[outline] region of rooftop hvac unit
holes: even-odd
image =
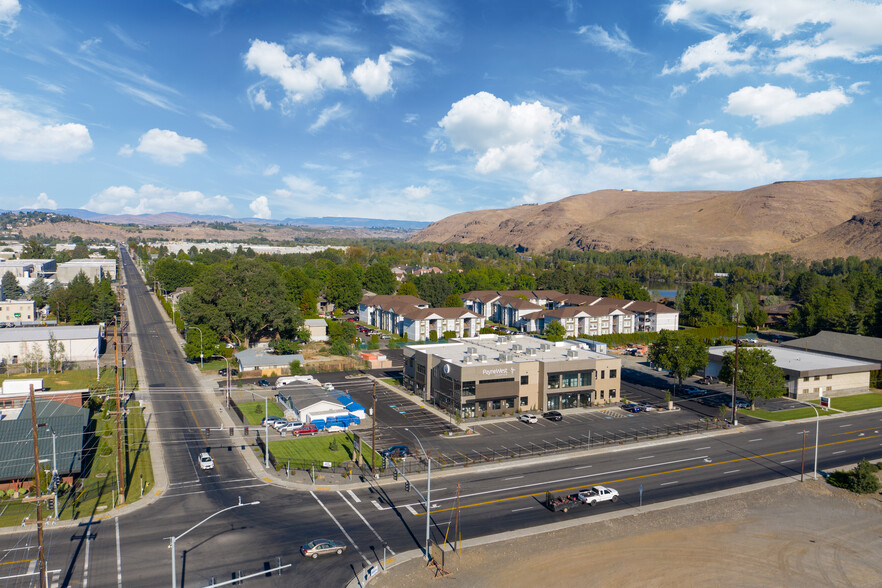
[[[477,353],[477,348],[473,346],[468,346],[470,347],[467,347],[466,353],[470,355],[473,355]]]
[[[567,350],[567,358],[577,358],[578,356],[578,350],[574,349],[569,349],[571,350]]]
[[[537,349],[535,348],[528,348],[526,351],[527,355],[530,356],[536,356],[537,354]]]
[[[551,349],[551,345],[548,343],[542,343],[540,344],[540,348],[544,353],[544,351],[548,351]]]
[[[467,366],[468,365],[472,364],[473,360],[471,356],[467,355],[465,358],[464,362]]]
[[[522,351],[523,348],[522,345],[518,343],[514,343],[512,346],[512,351]]]
[[[478,361],[482,363],[486,363],[487,359],[487,356],[485,355],[478,355]]]

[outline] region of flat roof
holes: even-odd
[[[760,348],[769,351],[774,358],[776,366],[784,370],[809,375],[817,375],[814,373],[849,373],[876,370],[880,369],[880,364],[833,355],[784,347],[772,346],[760,346]],[[734,345],[710,347],[709,354],[715,357],[722,357],[725,352],[735,351]],[[749,349],[754,346],[741,348]]]
[[[539,361],[544,362],[591,359],[598,360],[617,359],[609,355],[591,351],[585,344],[568,340],[555,343],[527,335],[517,335],[509,336],[489,334],[466,338],[459,338],[450,343],[438,344],[412,345],[407,348],[433,355],[441,359],[459,365],[476,365],[475,356],[484,355],[487,361],[477,365],[531,362]],[[464,361],[469,348],[476,349],[472,356],[473,362],[468,364]],[[510,354],[511,361],[504,361],[499,359],[501,353]],[[568,358],[567,352],[575,349],[577,355]],[[535,355],[527,355],[527,349],[535,349]],[[542,349],[546,344],[548,349]]]
[[[66,340],[79,339],[97,339],[99,336],[99,325],[60,326],[25,327],[17,327],[0,329],[0,342],[7,343],[11,342],[40,341],[47,341],[52,333],[56,339]]]

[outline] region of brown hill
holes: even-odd
[[[882,178],[781,182],[740,191],[643,192],[639,191],[606,190],[576,195],[548,204],[461,213],[431,224],[408,240],[419,242],[472,242],[519,246],[529,251],[546,252],[559,248],[590,250],[663,250],[689,255],[709,256],[744,253],[787,252],[809,259],[820,259],[835,255],[882,256]]]

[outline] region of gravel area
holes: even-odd
[[[578,526],[568,529],[464,550],[461,554],[448,553],[446,567],[452,574],[434,581],[439,585],[478,587],[525,586],[538,583],[556,586],[606,586],[677,587],[698,586],[781,587],[834,586],[879,587],[882,581],[882,495],[858,496],[819,481],[807,480],[720,499]],[[430,583],[435,568],[426,569],[423,560],[414,560],[395,567],[370,582],[373,588],[405,588]]]

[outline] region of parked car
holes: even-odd
[[[326,539],[319,539],[308,542],[299,549],[304,557],[316,558],[321,555],[335,554],[340,555],[346,550],[346,545],[338,541]]]
[[[646,412],[655,411],[659,410],[658,409],[658,408],[648,401],[643,401],[639,403],[638,403],[642,410]]]
[[[642,410],[640,406],[636,404],[632,403],[623,403],[621,406],[622,409],[628,412],[634,413],[638,413]]]
[[[408,447],[403,445],[393,446],[385,450],[380,453],[383,457],[391,458],[404,457],[411,455]]]
[[[309,435],[313,436],[318,432],[318,428],[314,425],[308,424],[296,429],[291,431],[291,434],[297,436],[305,435]]]
[[[737,408],[745,409],[749,409],[751,407],[751,403],[748,400],[736,397],[736,404]],[[730,397],[725,402],[727,407],[732,408],[732,401]]]
[[[527,423],[534,424],[538,422],[538,418],[533,414],[522,414],[518,417],[521,422]]]
[[[214,468],[214,462],[210,454],[206,452],[199,453],[198,459],[201,470],[209,470]]]
[[[227,368],[222,368],[218,370],[218,375],[222,376],[226,376],[227,374]],[[235,376],[238,374],[238,370],[234,368],[230,368],[230,374],[231,376]]]
[[[296,429],[302,428],[303,423],[298,421],[289,421],[278,430],[283,433],[292,432]]]
[[[543,418],[554,421],[562,421],[562,414],[557,411],[549,411],[542,414]]]
[[[271,385],[268,379],[261,379],[257,381],[257,385],[260,387],[268,387]]]
[[[342,426],[338,425],[333,425],[326,427],[325,430],[330,433],[337,433],[346,431],[346,428]]]
[[[285,420],[281,418],[283,417],[273,416],[268,416],[270,417],[265,417],[261,422],[261,426],[265,426],[265,425],[269,424],[269,426],[273,426],[275,422],[279,421],[280,420]]]
[[[281,419],[280,417],[280,419],[272,423],[270,425],[278,431],[281,431],[288,423],[289,422],[285,419]]]

